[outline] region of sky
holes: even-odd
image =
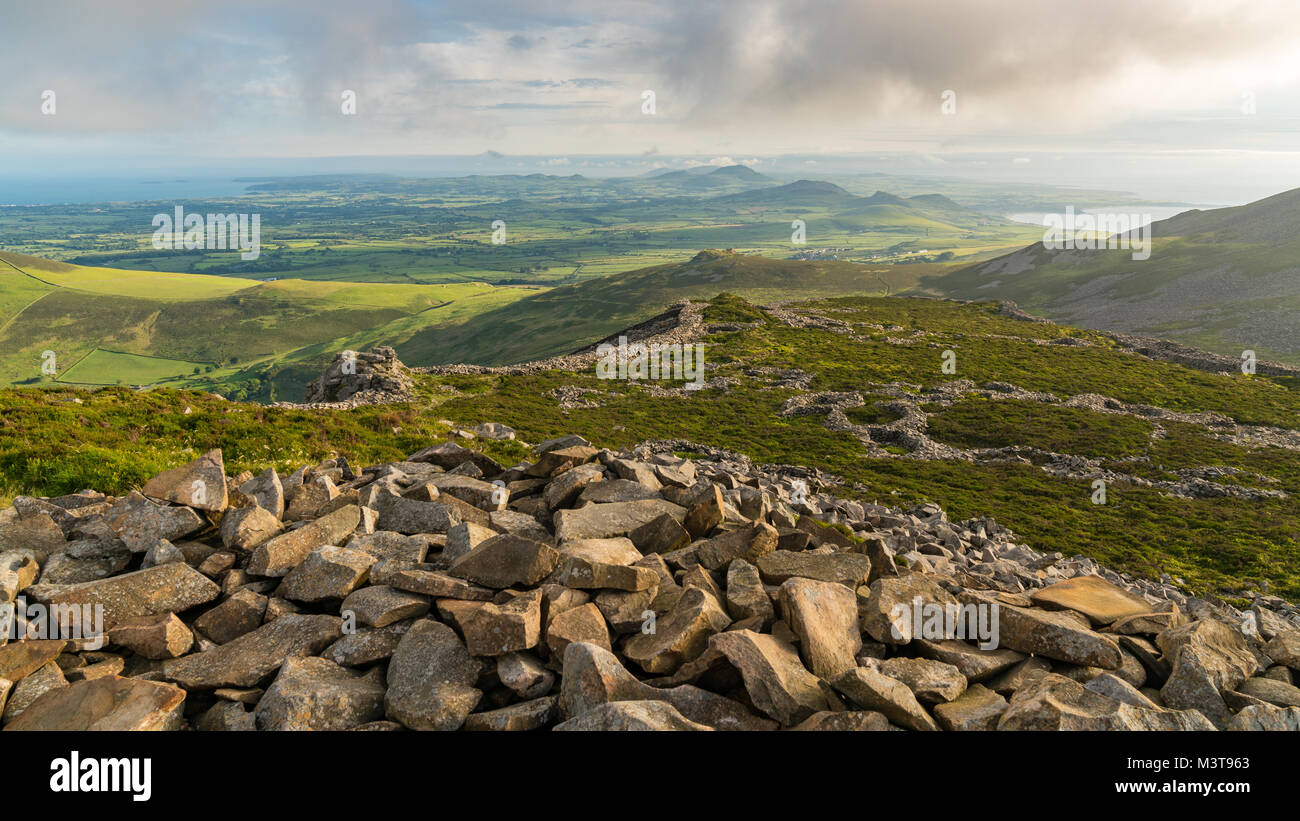
[[[693,0],[464,0],[324,0],[246,3],[183,0],[49,0],[26,4],[0,0],[0,174],[55,175],[207,168],[269,169],[266,160],[315,159],[296,168],[335,171],[366,165],[347,158],[468,157],[465,167],[595,174],[742,161],[762,170],[838,156],[860,157],[865,170],[898,170],[1116,188],[1200,202],[1230,201],[1300,185],[1300,5],[1292,0]],[[355,114],[343,113],[344,92],[355,94]]]

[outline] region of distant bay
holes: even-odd
[[[0,176],[0,206],[15,205],[24,206],[162,200],[171,201],[175,200],[242,196],[251,182],[237,182],[232,176],[197,177],[156,176],[152,177],[50,177]]]

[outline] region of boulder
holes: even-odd
[[[689,720],[668,703],[658,701],[629,701],[602,704],[585,713],[557,725],[554,729],[558,731],[709,731],[713,728]]]
[[[188,652],[193,643],[193,633],[172,611],[158,614],[134,617],[120,622],[109,634],[110,642],[147,659],[165,659],[179,657]]]
[[[954,665],[932,659],[895,657],[879,662],[879,672],[904,683],[923,704],[937,704],[950,702],[960,697],[967,689],[967,680]]]
[[[779,585],[790,579],[801,578],[837,583],[852,590],[867,582],[870,574],[871,562],[867,556],[855,553],[820,553],[777,550],[758,557],[756,564],[765,583]]]
[[[810,672],[829,682],[856,666],[855,656],[862,647],[855,594],[852,589],[836,582],[797,577],[788,579],[780,586],[779,597],[782,616],[799,639],[800,654]]]
[[[1013,695],[998,724],[998,730],[1214,730],[1214,725],[1196,710],[1154,710],[1120,702],[1087,689],[1082,685],[1058,674],[1048,673],[1032,679]]]
[[[828,708],[828,703],[818,679],[804,667],[793,647],[775,636],[760,634],[750,630],[736,630],[715,635],[710,641],[710,649],[724,657],[737,672],[750,699],[755,707],[784,726],[795,725]]]
[[[686,510],[668,501],[656,499],[602,504],[592,504],[575,510],[559,510],[554,514],[555,536],[561,542],[573,539],[600,539],[626,536],[641,526],[665,514],[679,521],[685,518]]]
[[[559,559],[559,552],[547,545],[522,537],[506,534],[502,534],[481,542],[471,550],[451,563],[447,574],[487,587],[504,588],[514,585],[532,585],[540,581],[554,570]]]
[[[383,717],[386,690],[381,672],[377,669],[363,674],[352,672],[325,658],[304,657],[287,659],[257,705],[254,715],[258,730],[346,730]]]
[[[1164,704],[1169,708],[1199,711],[1220,727],[1226,726],[1232,716],[1220,692],[1234,689],[1259,669],[1259,662],[1249,650],[1243,633],[1217,620],[1203,619],[1161,632],[1156,641],[1166,659],[1172,659],[1172,669],[1160,692]]]
[[[188,535],[204,527],[203,519],[189,506],[168,506],[157,504],[138,492],[134,492],[116,501],[106,516],[106,521],[113,534],[118,538],[133,552],[144,552],[159,539],[174,540]]]
[[[278,475],[273,468],[268,468],[261,473],[254,477],[247,480],[238,486],[239,493],[250,500],[257,506],[270,513],[277,521],[284,515],[284,490]]]
[[[888,676],[865,667],[857,667],[844,672],[832,682],[834,688],[856,706],[883,714],[893,723],[907,729],[923,731],[936,731],[940,728],[919,703],[907,685]]]
[[[382,628],[400,621],[423,616],[429,611],[430,603],[428,597],[381,585],[362,587],[350,594],[341,604],[340,613],[345,616],[355,618],[356,622],[376,628]]]
[[[995,730],[1001,717],[1008,707],[1008,702],[1004,697],[980,684],[974,684],[953,700],[937,704],[934,708],[934,716],[939,726],[948,731],[984,731]]]
[[[473,658],[451,627],[431,620],[419,620],[406,632],[393,655],[388,668],[385,708],[388,718],[414,730],[458,730],[479,703],[483,693],[473,686],[481,671],[481,664]]]
[[[365,582],[376,560],[374,556],[365,551],[326,545],[318,548],[310,553],[286,575],[278,594],[294,601],[307,602],[319,602],[343,599]]]
[[[355,505],[347,505],[305,525],[274,537],[254,549],[246,570],[253,575],[281,577],[286,575],[314,550],[323,546],[341,544],[355,530],[361,520],[360,508]]]
[[[455,600],[451,599],[438,601],[438,607],[441,614],[459,629],[472,656],[496,656],[537,647],[541,637],[542,591],[534,590],[515,596],[501,605],[490,602]]]
[[[731,623],[731,619],[712,595],[698,588],[687,588],[664,618],[656,622],[653,632],[634,634],[623,645],[623,655],[649,673],[670,674],[682,664],[695,658],[708,646],[710,637],[723,630]]]
[[[221,511],[226,509],[228,501],[223,459],[221,449],[215,449],[186,464],[166,471],[149,480],[142,489],[143,495],[172,502],[201,510]]]

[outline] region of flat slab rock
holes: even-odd
[[[109,629],[121,622],[135,617],[156,615],[169,612],[180,612],[216,599],[220,592],[218,585],[183,562],[173,562],[129,573],[60,589],[46,599],[49,605],[103,605],[103,629]]]
[[[274,537],[255,549],[249,562],[247,570],[250,574],[275,577],[285,576],[314,550],[322,546],[341,544],[356,529],[361,519],[361,509],[355,505],[347,505],[301,527]]]
[[[68,643],[61,640],[24,640],[0,646],[0,678],[15,683],[20,681],[60,655]]]
[[[1114,585],[1097,575],[1089,575],[1066,580],[1041,588],[1030,595],[1030,599],[1037,605],[1058,609],[1068,609],[1083,613],[1095,625],[1107,625],[1124,618],[1153,612],[1153,607],[1144,599]]]
[[[47,691],[4,727],[5,731],[129,731],[149,730],[163,731],[180,729],[183,721],[182,707],[187,694],[182,688],[159,682],[112,676],[77,682],[67,686]]]
[[[322,615],[287,614],[228,643],[202,652],[163,663],[163,676],[187,689],[207,690],[222,687],[255,687],[268,678],[291,656],[317,654],[342,637],[342,620],[338,617]]]
[[[557,511],[554,515],[557,540],[562,541],[573,539],[600,539],[627,536],[631,531],[667,513],[680,523],[685,519],[687,510],[668,501],[655,499],[589,505],[578,509]]]

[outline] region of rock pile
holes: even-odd
[[[597,449],[575,435],[536,445],[532,461],[507,467],[454,442],[432,445],[399,462],[357,468],[340,458],[280,475],[273,469],[227,477],[219,450],[159,475],[138,492],[115,498],[89,491],[48,499],[20,497],[0,515],[0,600],[28,620],[22,637],[0,643],[0,707],[4,729],[391,730],[683,730],[1300,729],[1300,613],[1280,599],[1260,599],[1245,613],[1219,601],[1188,597],[1166,582],[1133,580],[1083,559],[1036,553],[988,518],[955,523],[931,504],[906,511],[829,495],[819,473],[751,462],[717,450],[691,461],[672,454],[686,443],[650,443],[624,453]],[[980,635],[952,632],[962,614],[976,614]],[[33,634],[43,615],[56,613],[59,626]],[[103,623],[69,636],[86,618]]]

